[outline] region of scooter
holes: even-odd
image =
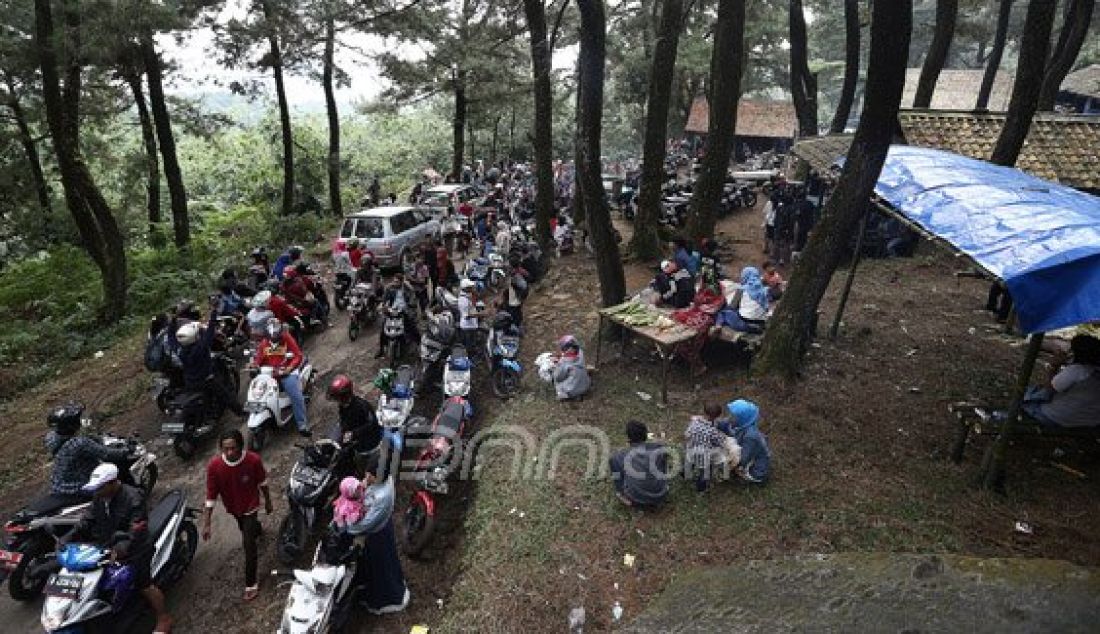
[[[438,383],[441,375],[444,352],[454,339],[454,319],[452,314],[444,309],[428,315],[426,330],[420,340],[420,358],[417,368],[415,383],[418,390],[428,385]]]
[[[226,404],[204,392],[179,392],[167,405],[168,420],[161,424],[161,433],[172,437],[172,447],[177,456],[184,460],[192,458],[197,450],[198,443],[214,434],[226,408]],[[234,395],[239,391],[240,379],[236,363],[228,353],[213,353],[213,357],[216,380],[223,381]]]
[[[426,443],[417,458],[413,473],[415,489],[404,516],[404,524],[401,538],[406,554],[417,555],[427,546],[433,536],[436,525],[436,496],[448,494],[449,488],[447,480],[461,462],[461,439],[466,426],[473,414],[472,408],[464,397],[452,396],[445,400],[428,431]],[[410,430],[410,434],[418,435],[416,430]]]
[[[282,563],[289,564],[296,560],[303,550],[307,536],[327,524],[333,498],[340,478],[352,472],[349,448],[329,439],[322,439],[310,444],[295,445],[303,452],[292,468],[286,490],[289,511],[279,528],[277,554]]]
[[[443,392],[446,397],[452,397],[456,396],[468,398],[472,384],[471,370],[472,366],[466,350],[460,343],[453,347],[444,367],[443,374]]]
[[[343,310],[347,308],[348,304],[348,294],[352,286],[352,275],[346,272],[336,272],[333,284],[333,299],[335,307],[339,310]]]
[[[376,411],[376,417],[380,426],[389,429],[399,429],[404,426],[412,412],[415,403],[416,377],[409,365],[402,365],[396,371],[393,386],[388,393],[384,393],[379,396]]]
[[[520,336],[493,329],[486,339],[486,357],[489,363],[492,389],[497,398],[506,399],[511,398],[519,390],[522,373],[522,367],[517,358],[521,340]]]
[[[405,312],[398,306],[386,306],[384,313],[383,331],[386,338],[387,353],[391,367],[395,367],[404,354],[407,343],[406,339],[407,335],[405,324]],[[407,310],[412,310],[411,305]]]
[[[376,321],[378,313],[378,306],[379,300],[371,283],[359,282],[354,285],[349,293],[348,304],[349,319],[348,334],[350,340],[355,341],[363,327],[368,327]]]
[[[268,431],[272,428],[283,429],[294,420],[290,397],[283,391],[272,367],[266,366],[259,368],[248,389],[248,399],[244,407],[249,416],[247,423],[249,434],[249,448],[257,452],[261,451],[265,444]],[[300,367],[294,370],[299,377],[303,393],[308,404],[314,378],[313,367],[306,358]]]
[[[15,601],[25,602],[35,599],[46,584],[53,551],[55,529],[76,526],[90,502],[81,496],[63,496],[47,495],[37,499],[17,513],[4,526],[4,542],[0,554],[0,580],[9,576],[9,593]],[[103,434],[100,438],[101,443],[111,448],[130,447],[130,458],[118,464],[121,482],[143,489],[147,495],[152,491],[158,477],[156,455],[146,450],[136,437],[126,438]]]
[[[500,288],[508,278],[505,257],[501,254],[495,251],[489,254],[488,259],[489,267],[487,283],[493,288]]]
[[[96,545],[83,543],[71,543],[62,547],[55,558],[60,571],[50,576],[45,588],[46,599],[42,607],[41,622],[47,632],[120,632],[134,626],[144,614],[144,601],[133,586],[132,571],[129,565],[110,561],[110,552]],[[198,547],[198,531],[194,523],[195,509],[187,507],[184,493],[177,489],[168,492],[149,513],[148,529],[154,548],[151,570],[153,583],[162,590],[177,582],[187,570]]]
[[[355,582],[356,572],[366,537],[340,534],[330,528],[319,544],[310,570],[294,569],[294,577],[278,630],[278,634],[324,634],[341,631],[347,623],[363,592],[363,588]]]

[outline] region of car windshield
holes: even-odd
[[[381,218],[373,217],[351,217],[346,219],[339,235],[343,238],[355,237],[362,239],[376,239],[384,237],[384,226]]]

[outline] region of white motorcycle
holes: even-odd
[[[414,406],[415,383],[414,372],[407,364],[397,368],[393,387],[388,395],[384,393],[379,396],[376,412],[376,416],[379,424],[382,428],[397,429],[402,427],[411,414]]]
[[[133,586],[133,572],[128,565],[110,562],[109,552],[96,545],[84,543],[71,543],[62,547],[57,556],[60,571],[50,576],[45,589],[46,598],[41,611],[41,623],[47,632],[112,632],[127,631],[149,615],[144,600]],[[148,518],[149,536],[154,546],[151,568],[152,581],[161,589],[169,587],[181,578],[191,563],[198,546],[198,531],[194,522],[195,510],[187,507],[185,494],[179,489],[168,492],[151,511]]]
[[[248,398],[244,408],[248,414],[249,448],[257,453],[263,449],[268,431],[273,428],[278,429],[285,429],[294,419],[291,398],[281,387],[279,379],[275,376],[274,367],[263,366],[250,383],[247,394]],[[300,367],[293,371],[298,376],[306,403],[308,405],[315,372],[307,358]]]
[[[471,371],[472,365],[464,345],[455,345],[447,359],[443,372],[443,391],[446,398],[457,396],[468,398],[471,389],[472,381]]]
[[[294,576],[278,631],[281,634],[321,634],[340,631],[346,625],[362,591],[361,587],[353,583],[361,551],[364,546],[365,536],[354,537],[335,534],[330,531],[318,546],[311,570],[294,569]]]

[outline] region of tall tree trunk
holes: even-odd
[[[708,134],[701,172],[693,192],[687,234],[691,239],[709,237],[713,234],[716,219],[716,211],[724,185],[733,149],[744,58],[745,0],[719,0],[710,68],[710,89]]]
[[[325,42],[322,79],[325,98],[329,137],[328,158],[327,163],[329,200],[332,214],[338,217],[343,216],[340,182],[340,125],[334,87],[334,61],[335,27],[333,15],[327,15],[325,23]]]
[[[648,260],[659,256],[661,247],[657,230],[660,210],[661,187],[664,179],[664,167],[669,110],[671,98],[672,81],[678,49],[678,41],[683,19],[683,0],[663,0],[647,92],[646,117],[639,207],[634,223],[634,231],[630,249],[639,259]]]
[[[830,135],[844,133],[853,103],[859,75],[860,55],[860,39],[859,0],[844,0],[845,4],[844,9],[846,42],[845,47],[845,70],[839,102],[829,130]]]
[[[516,124],[516,110],[514,104],[511,107],[511,113],[509,129],[509,144],[510,148],[509,153],[509,160],[513,162],[516,158],[515,130]]]
[[[82,239],[83,245],[100,270],[104,304],[103,317],[108,323],[115,323],[125,314],[127,294],[126,258],[123,239],[111,210],[94,181],[80,153],[78,138],[79,112],[79,67],[74,71],[72,63],[68,65],[66,74],[69,79],[63,94],[58,69],[58,54],[54,47],[60,42],[68,43],[72,40],[55,36],[50,0],[34,0],[35,16],[35,34],[34,43],[41,72],[44,105],[67,204]],[[79,29],[79,17],[71,3],[66,14],[66,36],[74,36]]]
[[[577,0],[581,25],[580,50],[578,60],[580,71],[581,112],[578,123],[582,125],[578,132],[581,161],[579,177],[583,182],[582,190],[589,229],[595,253],[602,305],[606,307],[621,303],[625,295],[625,277],[618,246],[615,240],[608,206],[602,183],[600,156],[604,74],[606,55],[605,11],[603,0]]]
[[[164,247],[164,237],[161,233],[158,224],[161,220],[160,187],[160,170],[156,134],[143,91],[141,74],[134,70],[127,69],[124,76],[133,96],[138,114],[146,160],[147,176],[146,180],[147,200],[148,240],[153,247],[159,249]]]
[[[912,22],[912,0],[873,3],[869,63],[862,116],[837,186],[794,269],[788,288],[768,323],[762,348],[754,363],[755,368],[777,373],[789,378],[796,376],[804,353],[809,347],[820,301],[866,209],[886,156],[896,124],[903,89]]]
[[[790,57],[790,72],[792,97],[799,125],[799,137],[811,137],[818,135],[817,114],[817,92],[816,77],[810,73],[808,62],[808,44],[806,26],[802,0],[790,0],[789,11]]]
[[[1046,67],[1042,82],[1037,106],[1040,111],[1053,111],[1059,87],[1075,62],[1089,30],[1096,0],[1070,0],[1065,17],[1065,22],[1061,30],[1057,44]]]
[[[36,194],[43,216],[43,229],[44,237],[48,242],[53,234],[52,215],[52,205],[50,200],[48,187],[37,146],[18,96],[14,81],[9,74],[5,78],[8,89],[8,100],[6,104],[11,112],[15,122],[20,142],[23,148],[35,186]]]
[[[979,110],[986,110],[991,93],[995,77],[999,69],[1007,37],[1007,31],[1009,25],[1013,0],[1000,0],[997,24],[994,40],[986,65],[975,108]]]
[[[164,167],[165,178],[169,191],[173,222],[174,242],[178,249],[183,250],[188,248],[190,241],[189,215],[187,205],[187,196],[177,155],[173,131],[163,89],[162,65],[153,43],[152,34],[146,34],[141,43],[142,55],[148,80],[150,105]]]
[[[293,213],[295,200],[294,150],[290,113],[286,95],[283,73],[283,61],[278,39],[279,31],[270,0],[263,0],[261,4],[269,46],[269,58],[275,82],[280,119],[283,154],[282,158],[283,170],[282,215],[289,215]]]
[[[453,78],[454,102],[454,111],[452,123],[453,141],[452,167],[451,172],[456,182],[461,182],[465,143],[465,136],[467,113],[467,102],[465,82],[465,71],[457,71]]]
[[[928,52],[923,63],[913,103],[913,108],[929,108],[935,88],[938,77],[947,59],[957,20],[958,8],[958,0],[937,0],[936,11],[936,19],[933,38]]]
[[[581,60],[578,56],[575,69],[576,75],[575,116],[574,131],[574,176],[573,180],[574,190],[572,200],[572,219],[580,228],[586,225],[586,214],[585,199],[583,195],[583,181],[581,177],[581,166],[583,162],[581,130],[583,125],[582,116],[582,94],[585,87],[582,78]]]
[[[990,161],[996,164],[1010,166],[1014,165],[1027,135],[1038,104],[1039,94],[1050,47],[1050,40],[1057,0],[1031,0],[1028,6],[1017,65],[1017,69],[1011,98],[1003,127],[995,145]]]
[[[524,0],[524,7],[530,38],[533,75],[534,106],[533,143],[536,178],[535,204],[536,214],[536,239],[544,249],[548,247],[552,239],[550,224],[554,211],[554,200],[552,111],[553,107],[551,78],[552,66],[552,54],[547,37],[545,6],[543,0]],[[515,124],[515,110],[513,106],[512,115],[512,128]]]

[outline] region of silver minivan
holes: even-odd
[[[431,211],[424,207],[394,206],[366,209],[346,216],[333,247],[333,253],[345,251],[347,239],[354,237],[359,239],[360,244],[374,256],[376,262],[382,267],[400,267],[417,258],[416,248],[426,240],[434,240],[440,237],[440,223],[432,217]]]

